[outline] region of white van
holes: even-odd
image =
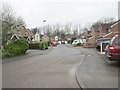
[[[75,46],[79,43],[83,44],[83,41],[81,39],[77,39],[73,41],[72,45]]]

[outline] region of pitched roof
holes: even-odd
[[[94,28],[94,31],[98,32],[99,30],[100,25],[98,23],[91,26]]]
[[[100,24],[101,28],[102,29],[110,29],[113,24],[114,23],[102,23]]]
[[[120,23],[120,19],[114,23],[111,27],[113,27],[119,23]]]

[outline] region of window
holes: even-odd
[[[115,45],[120,45],[120,37],[117,37],[115,40]]]

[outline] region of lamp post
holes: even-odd
[[[43,20],[43,36],[45,33],[44,24],[46,21],[47,20]]]

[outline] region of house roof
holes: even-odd
[[[42,39],[43,38],[45,37],[46,39],[46,37],[49,38],[48,35],[44,34],[46,35],[42,35]]]
[[[94,31],[98,32],[103,29],[110,29],[113,24],[114,23],[97,23],[91,26],[94,28]]]
[[[113,27],[119,23],[120,23],[120,20],[116,21],[111,27]]]
[[[15,33],[13,36],[12,34],[11,40],[15,38],[15,39],[19,39],[19,38]]]
[[[103,29],[110,29],[112,27],[110,26],[114,24],[112,23],[101,23],[100,25],[102,30]]]
[[[117,34],[115,33],[111,32],[103,36],[103,38],[111,38],[115,35]]]
[[[100,25],[98,23],[91,26],[93,27],[95,32],[98,32],[99,31],[99,27]]]
[[[18,31],[22,26],[26,31],[26,27],[22,25],[18,27]]]

